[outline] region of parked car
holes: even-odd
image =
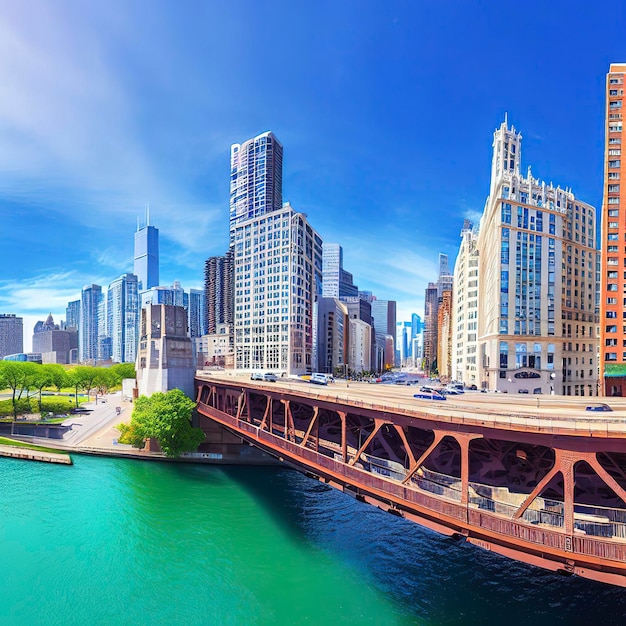
[[[263,373],[259,372],[252,372],[251,376],[251,380],[264,380],[264,376]]]
[[[266,381],[267,382],[277,382],[278,378],[274,373],[268,372],[262,376],[262,380]]]
[[[472,384],[467,387],[468,390],[476,391],[478,389],[476,384]]]
[[[612,412],[613,409],[608,405],[603,403],[598,403],[596,404],[589,405],[586,407],[586,411],[608,412]]]

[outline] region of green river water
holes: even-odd
[[[0,564],[0,624],[252,624],[397,624],[624,623],[626,591],[578,579],[565,579],[454,542],[355,501],[297,473],[281,468],[224,467],[150,462],[74,456],[74,467],[0,459],[0,521],[2,549]]]

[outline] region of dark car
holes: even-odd
[[[440,401],[444,401],[448,399],[445,396],[436,392],[421,392],[413,395],[413,397],[417,399],[433,400]]]
[[[586,411],[603,412],[612,412],[613,409],[608,405],[603,403],[598,403],[596,404],[589,405],[586,407]]]

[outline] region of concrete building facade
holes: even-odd
[[[14,314],[0,314],[0,358],[9,355],[23,352],[23,318],[18,317]]]
[[[461,231],[461,243],[454,270],[453,298],[452,361],[452,378],[468,386],[473,385],[480,386],[481,381],[479,377],[477,360],[478,304],[479,281],[478,232],[470,222],[466,220]]]
[[[174,388],[180,388],[189,398],[194,398],[194,377],[196,369],[196,361],[187,327],[187,314],[184,308],[179,306],[150,304],[141,310],[140,341],[136,367],[137,373],[137,384],[139,395],[149,396],[158,391],[165,392]]]
[[[107,329],[106,334],[111,342],[111,360],[116,363],[135,362],[138,349],[140,308],[139,297],[139,281],[136,275],[128,273],[122,275],[110,284],[107,293]]]
[[[349,337],[348,312],[346,305],[336,298],[319,297],[315,303],[317,324],[317,340],[316,361],[313,368],[318,372],[332,374],[347,374]]]
[[[101,286],[94,284],[83,287],[81,294],[81,303],[79,321],[78,351],[79,355],[79,361],[86,363],[101,360],[102,355],[100,338],[105,336],[102,330],[102,325],[106,325],[102,317],[104,304]]]
[[[280,209],[248,219],[236,221],[233,232],[234,276],[234,344],[236,369],[250,371],[254,370],[273,371],[288,374],[304,374],[311,371],[314,332],[313,311],[315,297],[321,293],[322,269],[322,240],[308,222],[307,217],[287,204]]]
[[[494,134],[490,193],[481,221],[478,240],[479,260],[479,304],[478,345],[479,375],[482,387],[512,393],[552,393],[570,395],[597,395],[597,355],[596,268],[599,258],[595,243],[595,208],[577,199],[570,190],[548,184],[534,177],[529,169],[525,177],[520,172],[522,135],[504,121]]]

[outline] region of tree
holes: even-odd
[[[153,438],[157,440],[166,456],[171,457],[179,456],[182,452],[195,451],[204,438],[202,429],[191,427],[191,417],[195,404],[178,389],[174,389],[164,393],[158,392],[149,397],[140,396],[135,402],[130,424],[121,424],[119,427],[121,434],[119,439],[120,443],[126,443],[138,448],[143,447],[146,438]]]
[[[132,378],[132,379],[136,378],[136,374],[135,367],[134,363],[119,363],[111,366],[110,371],[114,373],[117,381],[115,384],[121,384],[123,379]]]
[[[96,390],[100,395],[104,395],[113,387],[119,384],[117,374],[110,368],[105,368],[101,367],[97,369],[97,374],[94,383]]]
[[[11,389],[12,395],[13,416],[16,420],[18,412],[18,404],[21,399],[24,392],[28,395],[28,391],[34,387],[34,381],[37,371],[37,364],[30,362],[8,361],[0,361],[0,379],[2,383],[1,387]]]
[[[79,390],[86,390],[88,395],[93,386],[93,382],[96,368],[89,366],[75,366],[68,371],[68,381],[75,391],[75,399],[76,407],[78,407],[78,394]]]
[[[69,385],[68,371],[61,365],[53,364],[48,365],[52,380],[52,385],[56,388],[57,392],[60,392],[62,388]]]
[[[53,372],[50,365],[38,365],[33,375],[32,388],[38,392],[38,403],[39,413],[42,414],[42,392],[43,388],[54,384],[54,379]]]

